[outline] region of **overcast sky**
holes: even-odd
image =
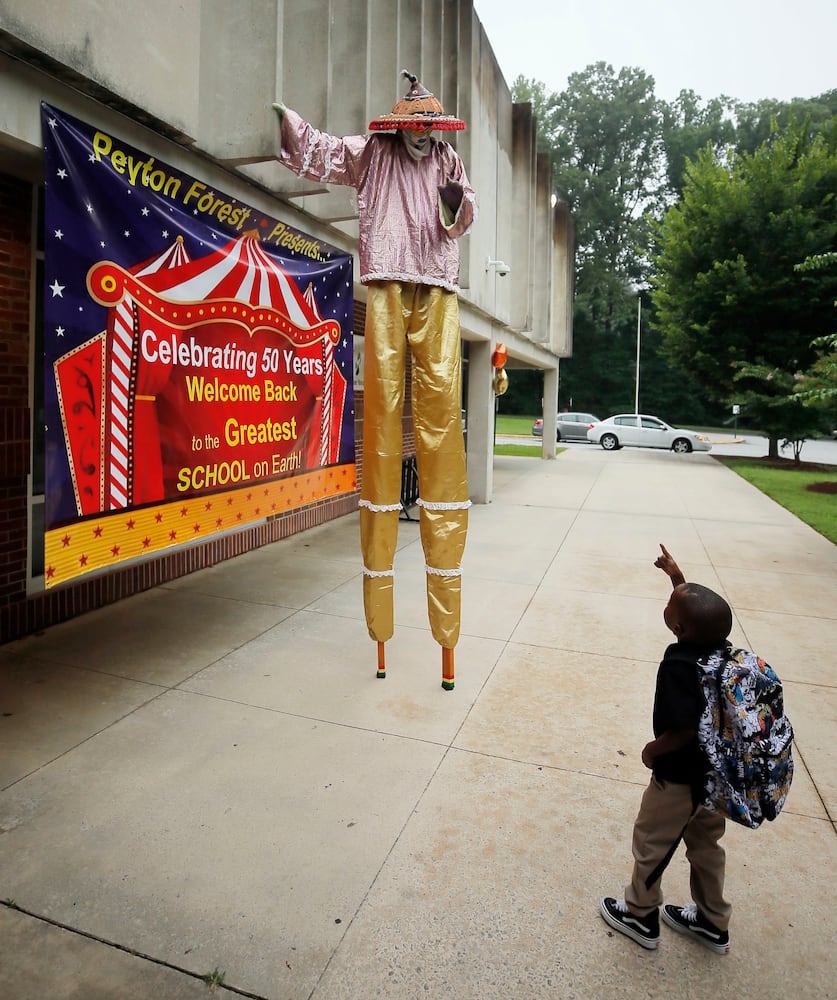
[[[704,99],[723,95],[749,102],[765,98],[813,97],[837,86],[837,2],[829,0],[613,0],[473,0],[509,87],[519,74],[544,82],[548,92],[564,90],[569,75],[601,60],[611,64],[617,72],[624,66],[638,67],[654,77],[656,96],[672,101],[682,89],[691,89]]]

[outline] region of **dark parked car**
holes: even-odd
[[[592,414],[579,412],[562,412],[557,414],[557,429],[556,440],[565,439],[587,441],[587,432],[594,423],[598,422],[599,418]],[[543,436],[543,420],[539,418],[534,423],[532,430],[534,436]]]

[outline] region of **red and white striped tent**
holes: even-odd
[[[105,504],[106,509],[120,509],[131,505],[134,481],[133,442],[143,440],[147,456],[143,468],[146,478],[158,483],[162,476],[157,422],[146,403],[143,392],[138,405],[136,387],[136,319],[133,300],[127,293],[115,308],[110,309],[107,328],[107,368],[109,377],[106,386],[106,460],[103,464]],[[144,278],[186,266],[192,262],[182,239],[179,235],[172,245],[162,253],[129,269],[132,274]]]
[[[130,384],[133,349],[133,316],[131,302],[125,299],[110,310],[106,329],[56,361],[54,368],[66,447],[78,514],[93,514],[105,509],[127,505],[128,443],[128,427]],[[131,268],[130,272],[142,276],[189,263],[190,259],[182,237],[178,236],[168,248]],[[106,451],[111,469],[109,480],[114,484],[106,491]]]
[[[342,412],[347,390],[346,380],[334,362],[334,347],[340,332],[336,322],[322,320],[311,283],[302,294],[295,281],[262,247],[258,231],[254,229],[244,233],[216,251],[178,266],[160,269],[144,276],[144,284],[169,302],[186,304],[222,301],[233,301],[277,313],[286,319],[282,327],[285,342],[294,344],[297,354],[319,359],[318,371],[310,370],[304,375],[315,401],[315,410],[308,436],[305,462],[308,469],[331,464],[337,460],[342,429]]]
[[[109,308],[106,331],[86,343],[88,364],[104,369],[92,375],[94,394],[101,402],[98,434],[93,424],[85,429],[87,458],[82,460],[79,438],[65,418],[65,429],[79,513],[92,513],[163,500],[171,490],[172,470],[183,463],[193,432],[186,425],[188,416],[201,420],[201,408],[188,405],[182,395],[182,372],[173,380],[171,366],[147,364],[139,348],[143,332],[154,326],[175,338],[219,344],[236,337],[244,346],[270,344],[277,357],[289,347],[300,360],[299,393],[306,400],[303,445],[307,470],[337,461],[347,383],[334,361],[333,350],[340,332],[338,323],[322,320],[310,283],[303,295],[294,281],[263,248],[254,229],[201,258],[190,259],[180,237],[161,254],[127,269],[108,261],[93,266],[87,278],[92,297]],[[98,438],[97,487],[79,485],[85,474],[92,471],[89,445]],[[63,358],[56,363],[56,378],[68,388],[79,364],[68,357],[62,381]]]

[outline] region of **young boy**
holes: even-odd
[[[653,717],[654,739],[642,749],[642,762],[653,772],[633,829],[634,869],[623,900],[605,896],[600,902],[601,915],[609,925],[649,950],[659,947],[659,908],[662,903],[661,878],[681,839],[685,842],[693,903],[684,906],[664,905],[661,918],[677,932],[690,936],[720,955],[729,952],[729,923],[731,908],[724,898],[725,853],[719,842],[725,830],[725,817],[697,804],[708,764],[697,740],[698,722],[705,704],[700,687],[697,659],[727,645],[732,625],[732,612],[726,601],[708,588],[686,581],[675,561],[661,543],[661,554],[653,563],[670,577],[674,589],[662,617],[677,641],[666,648],[657,676]]]

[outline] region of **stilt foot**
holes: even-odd
[[[385,642],[377,642],[377,669],[376,678],[386,678],[385,652]]]
[[[442,647],[442,686],[444,690],[454,690],[454,652],[453,648]]]

